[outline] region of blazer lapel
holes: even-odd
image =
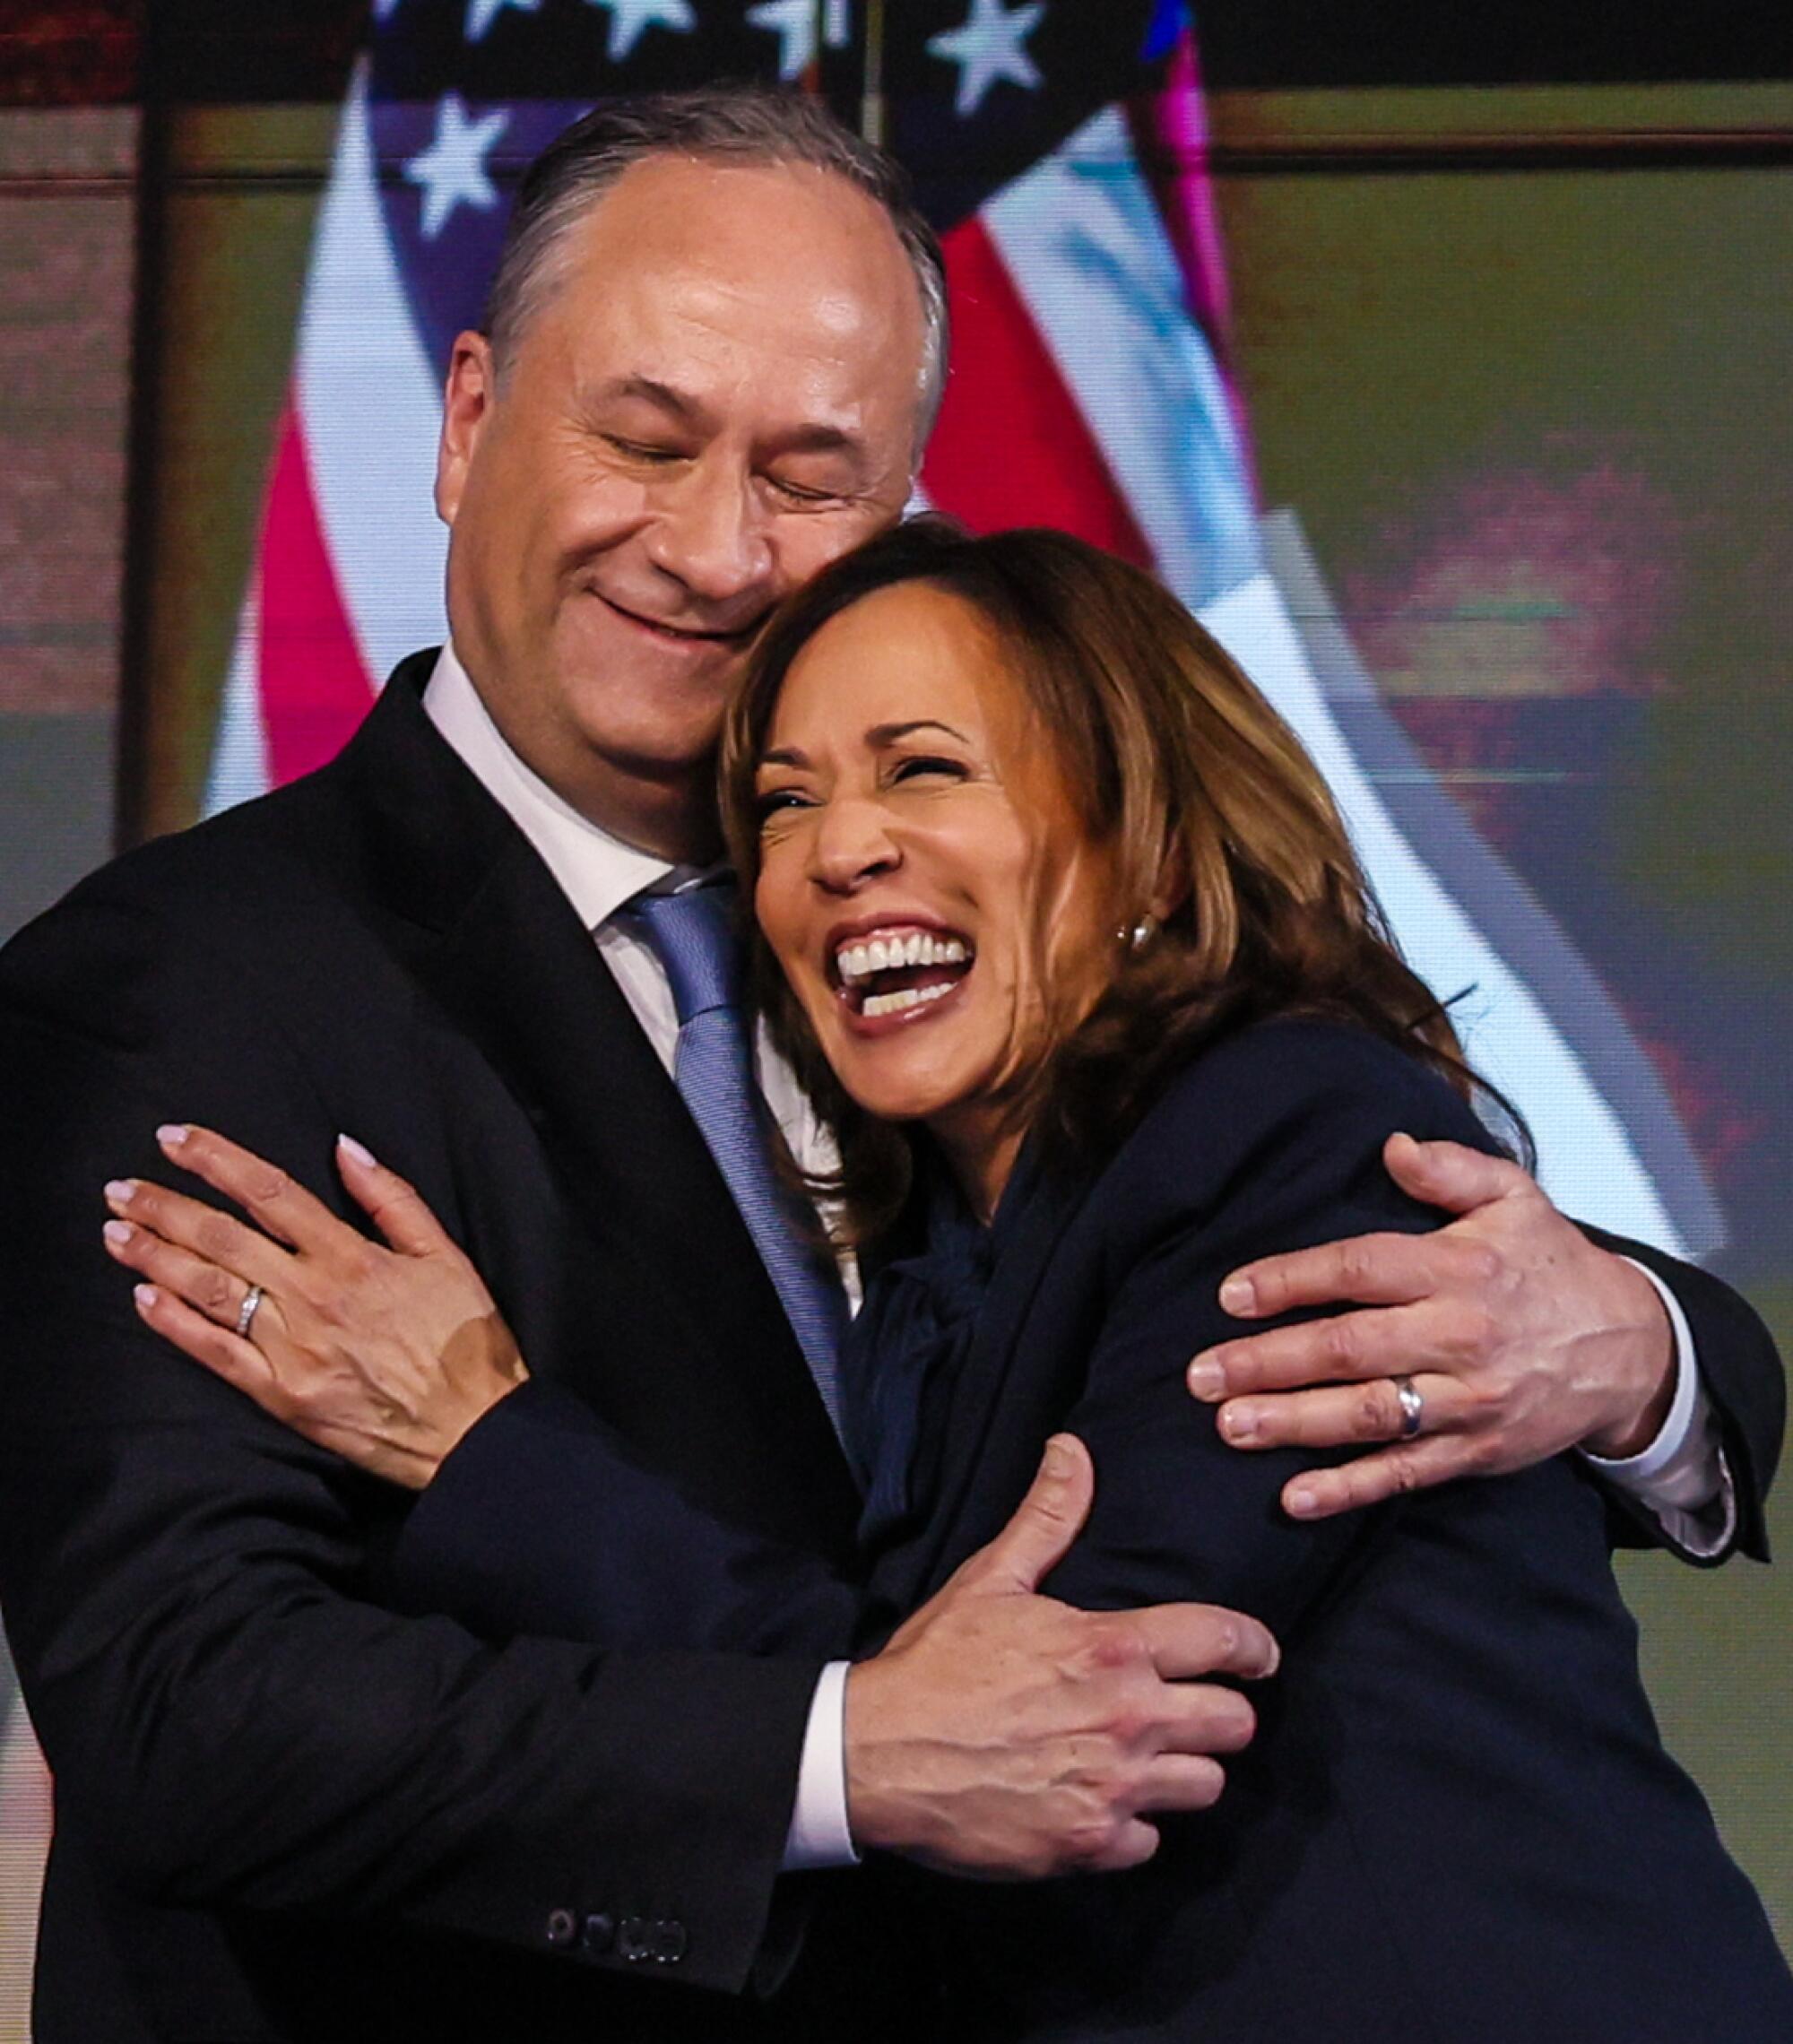
[[[1030,1473],[1044,1438],[1026,1437],[1022,1416],[1005,1411],[1002,1398],[1037,1294],[1052,1266],[1056,1247],[1088,1195],[1089,1182],[1079,1174],[1041,1174],[1017,1190],[1023,1197],[1012,1215],[1000,1217],[996,1259],[968,1355],[918,1451],[917,1487],[932,1501],[926,1525],[915,1541],[879,1564],[874,1587],[879,1601],[904,1613],[926,1599],[984,1536],[968,1539],[963,1529],[981,1489],[1008,1494],[1000,1475],[1009,1462]]]
[[[858,1504],[846,1463],[775,1291],[700,1133],[577,914],[525,838],[430,725],[417,698],[432,663],[422,655],[401,667],[339,766],[359,776],[379,810],[382,842],[375,862],[387,905],[416,927],[409,958],[418,981],[493,1069],[532,1122],[567,1199],[594,1238],[628,1243],[630,1281],[661,1295],[669,1321],[695,1329],[692,1349],[663,1359],[665,1399],[749,1407],[758,1421],[751,1453],[772,1458],[771,1476],[810,1494],[827,1524],[851,1527]]]

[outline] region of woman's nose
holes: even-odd
[[[870,800],[836,798],[827,806],[811,842],[810,876],[818,884],[831,892],[850,892],[866,880],[899,866],[901,853],[881,805]]]

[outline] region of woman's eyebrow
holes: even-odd
[[[936,719],[917,719],[905,722],[888,723],[872,727],[865,733],[867,742],[875,749],[881,749],[919,731],[935,730],[945,733],[960,743],[968,746],[971,742],[966,735],[948,724]]]
[[[940,732],[968,747],[971,741],[954,727],[935,719],[917,719],[883,723],[868,729],[864,735],[866,744],[873,750],[881,749],[917,732],[930,730]],[[761,755],[757,764],[759,769],[775,766],[806,768],[811,764],[808,755],[795,746],[787,746],[768,750]]]

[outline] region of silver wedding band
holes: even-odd
[[[264,1288],[258,1285],[252,1285],[247,1293],[240,1307],[236,1325],[235,1332],[239,1338],[247,1338],[256,1312],[264,1296]]]
[[[1424,1400],[1410,1375],[1398,1375],[1391,1380],[1401,1414],[1400,1439],[1411,1439],[1420,1433],[1424,1413]]]

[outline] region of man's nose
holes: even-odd
[[[896,870],[902,862],[901,849],[881,803],[863,798],[842,798],[837,795],[821,811],[811,842],[810,869],[811,879],[827,893],[850,894],[867,880]]]
[[[758,504],[750,479],[729,472],[725,465],[698,461],[666,488],[648,536],[648,553],[654,565],[680,583],[695,598],[715,605],[762,591],[772,572],[772,552],[764,508]]]

